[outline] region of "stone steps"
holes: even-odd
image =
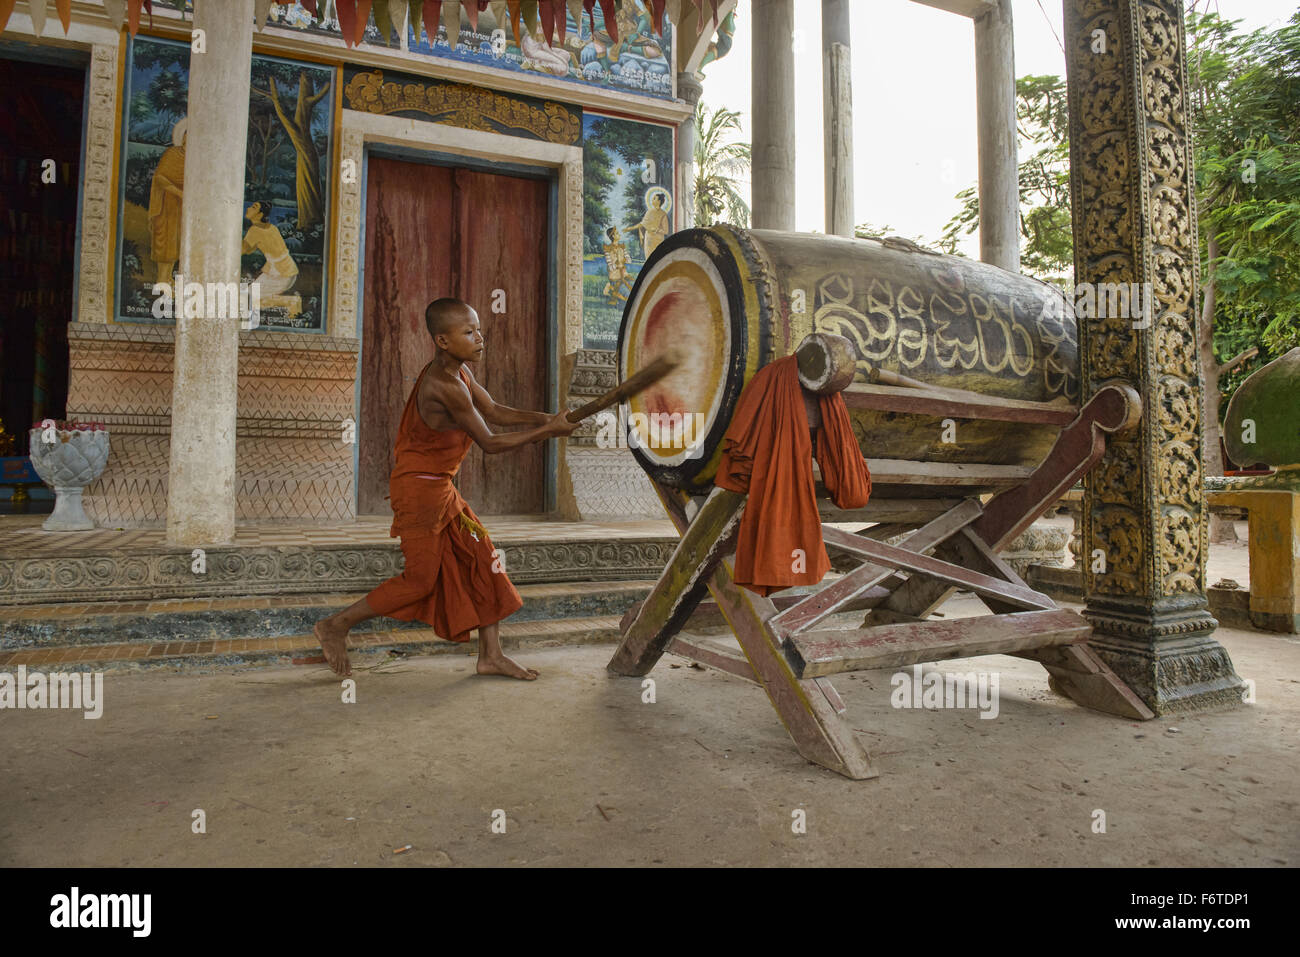
[[[177,600],[20,606],[0,610],[0,668],[12,669],[20,665],[41,669],[86,670],[158,667],[216,667],[283,662],[320,655],[311,629],[318,620],[353,603],[365,593],[270,598]],[[541,647],[617,640],[619,620],[628,607],[645,598],[654,582],[645,581],[520,585],[524,606],[501,627],[502,641],[508,647]],[[425,624],[380,617],[361,624],[351,634],[361,653],[464,653],[477,647],[443,641]]]
[[[241,667],[283,664],[325,666],[317,641],[311,633],[278,637],[187,641],[160,643],[138,642],[61,645],[0,652],[0,669],[12,673],[21,665],[31,672],[92,672],[167,669],[199,673]],[[506,622],[500,629],[501,644],[509,652],[552,647],[615,642],[619,636],[619,615],[544,621]],[[459,644],[442,640],[429,627],[352,634],[349,651],[354,668],[410,655],[474,654],[477,649],[477,640]]]

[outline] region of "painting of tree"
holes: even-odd
[[[250,112],[249,150],[251,162],[255,148],[265,157],[277,147],[271,142],[274,137],[286,137],[296,153],[296,192],[298,229],[304,230],[324,222],[324,199],[320,162],[329,120],[328,111],[315,109],[331,91],[332,81],[325,71],[286,61],[257,58],[250,86],[253,96]],[[265,176],[265,158],[261,173]]]

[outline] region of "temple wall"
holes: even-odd
[[[357,340],[256,330],[241,333],[236,454],[238,482],[236,501],[238,520],[294,520],[345,521],[354,518],[353,444],[344,433],[345,422],[353,415],[357,351]],[[69,328],[71,374],[68,406],[70,419],[103,423],[111,432],[112,452],[103,475],[85,490],[86,511],[101,525],[125,527],[155,525],[165,521],[169,450],[173,333],[169,327],[74,323]]]
[[[487,55],[456,59],[369,33],[363,46],[347,52],[311,30],[282,30],[273,23],[254,35],[254,86],[267,86],[268,57],[300,61],[317,85],[331,73],[326,144],[320,158],[325,216],[323,247],[302,258],[301,304],[307,323],[292,329],[293,314],[239,335],[236,518],[333,522],[355,519],[356,445],[344,438],[345,423],[359,418],[359,305],[363,302],[364,162],[371,143],[552,169],[556,185],[552,407],[574,407],[616,384],[612,336],[623,303],[601,293],[604,233],[612,224],[624,229],[644,216],[655,190],[663,189],[674,229],[682,220],[676,204],[676,125],[689,115],[689,107],[674,101],[675,75],[639,90],[619,81],[585,82],[496,67]],[[69,355],[68,420],[102,423],[111,433],[111,453],[104,474],[85,490],[85,509],[101,526],[157,526],[166,522],[174,340],[171,320],[151,321],[145,301],[155,269],[142,233],[152,166],[171,134],[132,138],[129,117],[147,83],[134,69],[127,33],[114,28],[104,13],[77,10],[66,41],[90,53],[76,304],[68,325]],[[650,485],[626,448],[600,448],[590,423],[560,448],[556,459],[556,517],[571,519],[663,517]],[[606,221],[595,222],[584,198],[584,179],[590,162],[635,167],[639,181],[608,188]],[[156,3],[153,26],[142,23],[138,40],[186,47],[190,24]],[[624,238],[633,261],[624,295],[648,251],[630,230]],[[372,72],[399,84],[399,100],[370,78]],[[31,31],[28,21],[16,14],[5,37]],[[267,192],[288,235],[281,197]],[[642,170],[638,153],[642,143],[655,159]]]

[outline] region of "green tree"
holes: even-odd
[[[748,176],[752,166],[751,144],[731,141],[730,134],[741,130],[740,113],[721,107],[711,110],[701,102],[696,104],[695,117],[696,138],[694,149],[695,180],[694,184],[695,222],[697,226],[709,226],[723,220],[742,227],[748,227],[750,222],[750,208],[737,185],[737,180]]]
[[[1065,284],[1073,269],[1073,249],[1070,218],[1068,123],[1066,84],[1061,77],[1049,75],[1028,76],[1017,79],[1017,116],[1022,155],[1029,153],[1019,164],[1021,271],[1043,280]],[[979,225],[979,203],[976,186],[956,194],[962,209],[946,226],[939,245],[946,250],[955,250],[961,236],[975,233]]]
[[[259,114],[266,112],[273,115],[294,148],[296,159],[297,226],[303,230],[324,222],[324,203],[323,180],[320,170],[320,146],[312,130],[317,124],[316,106],[330,91],[333,82],[326,78],[318,87],[308,70],[288,62],[258,59],[249,88],[254,95],[249,112],[255,118],[250,125],[256,137],[250,139],[246,164],[256,162],[257,135],[264,128],[271,131],[268,115],[259,119]]]
[[[606,241],[604,231],[611,224],[622,231],[639,220],[646,210],[645,192],[656,186],[672,190],[673,176],[672,135],[669,129],[649,124],[633,123],[617,120],[600,119],[592,122],[584,142],[584,164],[585,242],[588,253],[599,253]],[[629,173],[624,179],[623,206],[627,215],[633,217],[627,222],[611,222],[612,213],[604,201],[616,179],[609,161],[609,153],[621,159]]]
[[[1281,30],[1238,31],[1239,22],[1194,10],[1188,15],[1191,123],[1193,128],[1202,264],[1202,292],[1199,349],[1204,382],[1223,385],[1206,390],[1205,457],[1207,474],[1222,474],[1224,465],[1219,444],[1221,409],[1244,376],[1300,342],[1300,12]],[[1235,540],[1233,527],[1211,516],[1211,541]]]
[[[1300,11],[1282,29],[1241,32],[1238,22],[1198,11],[1194,2],[1187,16],[1189,94],[1201,252],[1200,359],[1205,390],[1205,463],[1207,475],[1223,474],[1219,441],[1221,409],[1245,375],[1300,343]],[[1024,271],[1047,280],[1069,276],[1073,257],[1068,186],[1068,132],[1064,81],[1057,77],[1024,77],[1017,82],[1020,134],[1039,148],[1020,166]],[[973,188],[957,194],[963,208],[947,227],[946,240],[978,229],[978,201]],[[1231,525],[1211,516],[1211,540],[1234,539]]]

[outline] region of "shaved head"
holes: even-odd
[[[464,322],[473,317],[475,311],[466,303],[456,298],[441,298],[430,303],[425,314],[426,326],[430,336],[435,338],[440,334],[445,333],[457,323]]]

